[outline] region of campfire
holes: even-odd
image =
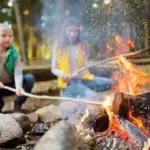
[[[93,129],[96,135],[92,140],[95,142],[95,150],[110,149],[134,149],[141,150],[139,149],[148,150],[150,145],[149,139],[150,133],[149,126],[150,128],[150,104],[149,100],[150,98],[150,94],[146,90],[146,84],[148,84],[150,80],[150,76],[144,72],[141,68],[129,62],[127,59],[120,55],[117,61],[118,66],[120,71],[113,74],[113,78],[116,80],[116,84],[112,86],[112,94],[104,96],[104,100],[100,108],[99,115],[95,117],[90,127],[92,129]],[[78,132],[84,132],[84,125],[90,117],[90,113],[89,113],[87,108],[85,113],[81,119],[80,123],[76,125]]]
[[[79,114],[74,114],[75,117],[71,116],[68,123],[74,126],[77,133],[70,136],[68,135],[72,133],[72,130],[66,129],[67,123],[62,122],[53,126],[50,133],[55,133],[54,137],[56,136],[60,137],[63,136],[66,141],[62,142],[62,139],[56,139],[62,148],[66,145],[65,150],[71,150],[69,149],[77,150],[140,150],[150,150],[150,93],[147,86],[150,80],[150,76],[144,72],[141,68],[131,63],[129,59],[135,55],[133,54],[139,55],[142,51],[131,54],[127,54],[120,55],[120,50],[124,48],[123,52],[128,52],[129,50],[125,51],[126,46],[127,42],[129,46],[133,48],[134,46],[133,42],[129,39],[125,40],[125,41],[120,38],[116,36],[118,50],[115,57],[110,58],[97,62],[95,66],[101,67],[109,61],[110,65],[114,63],[118,69],[113,73],[112,78],[116,81],[111,90],[106,92],[101,92],[99,93],[103,100],[99,102],[98,101],[86,100],[82,99],[81,101],[70,98],[69,102],[64,109],[68,109],[66,107],[75,105],[78,107],[84,103],[85,107],[85,111]],[[39,143],[35,150],[40,150],[42,143]],[[87,69],[87,67],[83,67],[78,71],[81,72]],[[88,67],[94,66],[94,63],[91,63]],[[65,143],[72,147],[68,148]],[[70,138],[75,138],[73,142]],[[76,134],[80,135],[76,138]],[[75,139],[79,139],[78,143]],[[50,144],[54,147],[56,145]],[[69,134],[63,134],[67,132]],[[120,46],[123,44],[125,46]]]

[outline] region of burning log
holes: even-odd
[[[119,119],[120,123],[123,127],[129,134],[129,136],[133,139],[135,144],[141,149],[143,146],[145,141],[146,142],[148,139],[148,137],[138,128],[130,122],[127,120],[123,119]]]
[[[105,115],[101,115],[96,118],[93,123],[93,128],[95,132],[101,132],[107,130],[109,125],[109,117],[106,113]]]
[[[84,128],[93,128],[95,132],[100,132],[104,131],[108,129],[109,121],[109,117],[104,108],[104,107],[101,106],[99,110],[99,113],[100,114],[96,115],[89,113],[89,115],[85,120],[83,124]]]
[[[119,116],[124,118],[129,119],[129,113],[130,109],[132,111],[132,115],[133,117],[137,117],[146,115],[150,113],[150,100],[149,102],[150,97],[150,93],[146,93],[139,95],[136,96],[124,94],[125,93],[117,93],[114,99],[113,104],[113,111],[114,113],[119,115]]]

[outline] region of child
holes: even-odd
[[[63,24],[60,39],[53,50],[52,58],[52,62],[51,69],[52,73],[58,77],[58,85],[61,90],[61,93],[63,93],[63,96],[76,97],[81,97],[93,99],[98,99],[98,94],[94,91],[101,91],[109,89],[110,85],[114,82],[111,78],[100,77],[96,77],[87,70],[85,71],[81,74],[76,73],[76,69],[77,70],[81,68],[87,64],[87,60],[89,55],[89,51],[88,42],[80,39],[80,27],[79,23],[76,19],[71,17],[71,18],[66,19]]]
[[[11,87],[15,87],[16,89],[16,93],[17,97],[15,101],[15,106],[14,104],[15,111],[21,111],[22,104],[26,101],[27,97],[26,96],[22,96],[24,92],[31,92],[32,89],[35,81],[34,76],[30,74],[22,75],[22,67],[19,55],[16,49],[12,44],[13,40],[13,32],[11,28],[7,25],[3,24],[0,24],[0,88],[1,86],[0,93],[0,110],[1,112],[4,105],[3,96],[7,96],[13,94],[13,93],[2,88],[4,84]]]

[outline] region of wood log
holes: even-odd
[[[147,142],[148,138],[148,136],[142,132],[139,128],[127,120],[126,120],[122,118],[120,118],[119,121],[122,127],[126,130],[130,137],[139,148],[142,149],[142,148],[144,144],[144,142]]]
[[[99,110],[97,114],[97,112],[95,113],[91,113],[89,110],[89,115],[85,120],[83,124],[84,128],[93,128],[95,132],[101,132],[107,130],[109,125],[109,117],[107,113],[106,112],[105,108],[103,106],[99,106]]]
[[[129,108],[132,109],[133,114],[131,114],[135,117],[141,116],[141,115],[145,114],[149,114],[150,112],[150,93],[145,93],[140,95],[134,96],[122,93],[117,93],[114,99],[113,104],[113,111],[115,114],[119,114],[119,116],[124,118],[128,119]]]
[[[107,130],[109,125],[109,116],[106,114],[102,115],[101,115],[96,118],[93,122],[93,128],[95,132],[101,132]]]

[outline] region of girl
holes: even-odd
[[[71,17],[72,18],[67,18],[64,22],[62,28],[62,30],[59,42],[56,44],[53,50],[52,58],[52,62],[51,69],[52,73],[58,77],[58,85],[61,90],[61,93],[63,93],[63,96],[86,98],[95,99],[100,99],[95,91],[101,91],[109,89],[110,86],[113,82],[113,80],[109,78],[101,77],[93,77],[95,76],[88,71],[88,70],[83,72],[82,74],[77,74],[76,70],[86,65],[89,55],[89,51],[88,42],[86,41],[82,41],[80,38],[80,27],[79,23],[76,19]]]
[[[31,92],[35,80],[33,75],[29,74],[25,75],[22,75],[22,67],[19,55],[16,49],[12,44],[13,40],[13,32],[11,28],[7,25],[3,24],[0,24],[0,88],[1,86],[0,93],[0,111],[1,111],[4,105],[3,99],[3,96],[7,96],[13,94],[13,93],[8,91],[4,89],[2,89],[3,85],[4,84],[11,87],[15,87],[16,89],[16,93],[17,97],[15,101],[15,111],[20,111],[21,109],[22,104],[26,101],[27,97],[25,96],[20,96],[25,92],[23,91],[30,92]]]

